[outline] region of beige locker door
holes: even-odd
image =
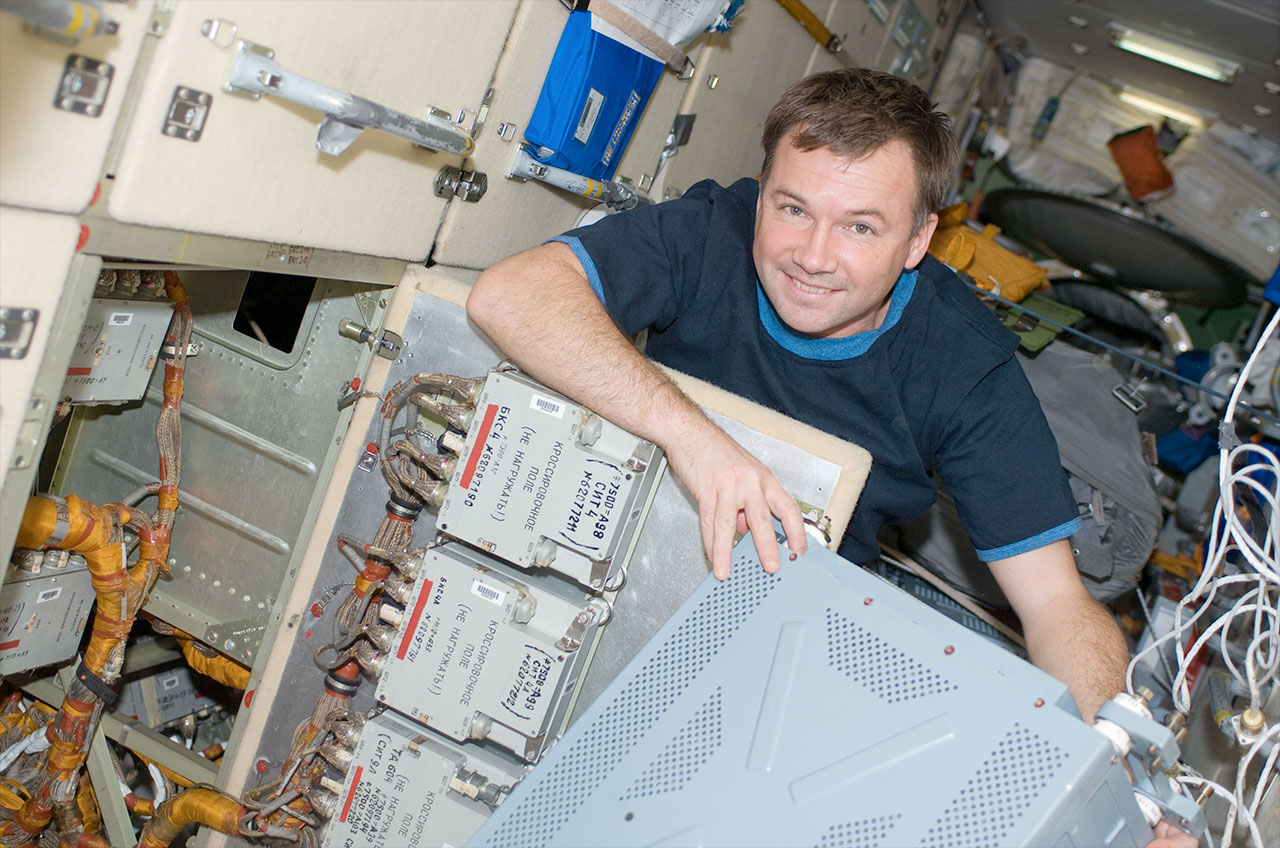
[[[426,117],[429,105],[456,115],[459,109],[479,110],[516,10],[517,0],[348,1],[304,2],[238,2],[234,0],[188,0],[177,5],[140,92],[115,173],[107,208],[112,218],[127,223],[405,259],[425,258],[446,204],[432,192],[439,168],[460,163],[458,156],[423,151],[404,139],[368,129],[337,157],[316,150],[321,113],[269,95],[255,101],[224,91],[238,38],[274,50],[274,58],[286,71],[416,117]],[[165,135],[164,127],[179,86],[198,102],[200,92],[211,98],[198,141]],[[202,33],[205,21],[219,21],[216,42]]]
[[[0,14],[0,165],[0,204],[74,214],[84,211],[93,197],[111,139],[144,40],[153,5],[152,0],[135,0],[129,3],[110,3],[106,11],[120,26],[114,35],[84,37],[73,45],[32,33],[24,21],[11,14]]]
[[[0,206],[0,550],[7,558],[32,484],[70,358],[91,297],[102,260],[76,253],[81,226],[70,216]]]
[[[479,270],[515,252],[530,248],[574,226],[579,216],[596,203],[535,181],[521,182],[507,179],[515,152],[535,107],[541,87],[567,17],[564,7],[544,0],[525,0],[518,11],[510,38],[500,60],[494,82],[495,95],[489,117],[472,158],[473,167],[488,176],[488,193],[477,203],[452,202],[443,221],[432,258],[435,263]],[[652,178],[671,126],[691,83],[664,69],[618,166],[615,178],[626,177],[638,185],[645,174]],[[694,57],[702,37],[694,43],[691,53]]]
[[[703,178],[712,178],[726,185],[740,178],[757,176],[763,159],[760,138],[766,114],[787,87],[805,74],[817,46],[813,38],[774,0],[750,0],[734,20],[731,32],[709,36],[687,95],[679,111],[697,115],[690,142],[668,162],[664,185],[669,189],[682,191]],[[830,8],[830,0],[807,4],[824,21]]]

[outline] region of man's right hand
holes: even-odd
[[[768,468],[712,423],[704,418],[702,433],[667,446],[668,461],[673,472],[689,489],[697,501],[704,549],[717,579],[724,580],[729,576],[735,535],[750,531],[760,561],[766,573],[775,573],[780,565],[772,518],[776,515],[782,524],[790,551],[798,556],[807,550],[807,538],[799,508]]]

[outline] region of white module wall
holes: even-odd
[[[120,222],[397,258],[420,259],[427,256],[446,203],[432,192],[439,168],[460,163],[459,156],[427,152],[401,138],[368,129],[338,157],[315,149],[322,113],[267,95],[256,101],[224,91],[237,40],[244,39],[274,51],[274,58],[286,71],[416,117],[426,117],[430,106],[457,115],[459,109],[479,110],[516,10],[516,0],[406,2],[379,1],[306,3],[191,0],[178,4],[156,51],[122,147],[108,204],[109,215]],[[164,132],[178,88],[208,110],[196,141]],[[218,21],[217,42],[202,33],[206,21]]]
[[[133,0],[127,3],[110,3],[107,12],[120,25],[115,35],[84,37],[72,45],[34,34],[22,19],[12,14],[0,14],[0,155],[0,204],[73,214],[81,212],[90,204],[144,39],[153,6],[152,0]]]

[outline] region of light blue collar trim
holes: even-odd
[[[1028,552],[1073,535],[1081,530],[1082,524],[1079,518],[1073,518],[1068,521],[1056,527],[1024,540],[994,549],[978,550],[977,555],[981,561],[986,562],[1003,559],[1020,554]]]
[[[855,358],[866,352],[881,335],[896,325],[912,295],[918,275],[916,270],[904,270],[895,285],[891,298],[888,312],[882,325],[876,329],[840,338],[811,338],[794,334],[780,319],[757,281],[757,297],[760,322],[771,338],[787,351],[803,358],[822,361],[837,361]]]

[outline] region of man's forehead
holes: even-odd
[[[898,140],[892,140],[868,151],[850,154],[826,145],[803,147],[792,143],[789,136],[779,147],[780,156],[775,155],[773,164],[763,186],[771,190],[788,188],[774,179],[779,170],[777,166],[780,159],[789,159],[798,154],[822,153],[831,157],[829,165],[835,172],[845,172],[879,156],[891,159],[897,159],[895,172],[903,190],[909,192],[914,191],[917,180],[915,159],[906,143]]]

